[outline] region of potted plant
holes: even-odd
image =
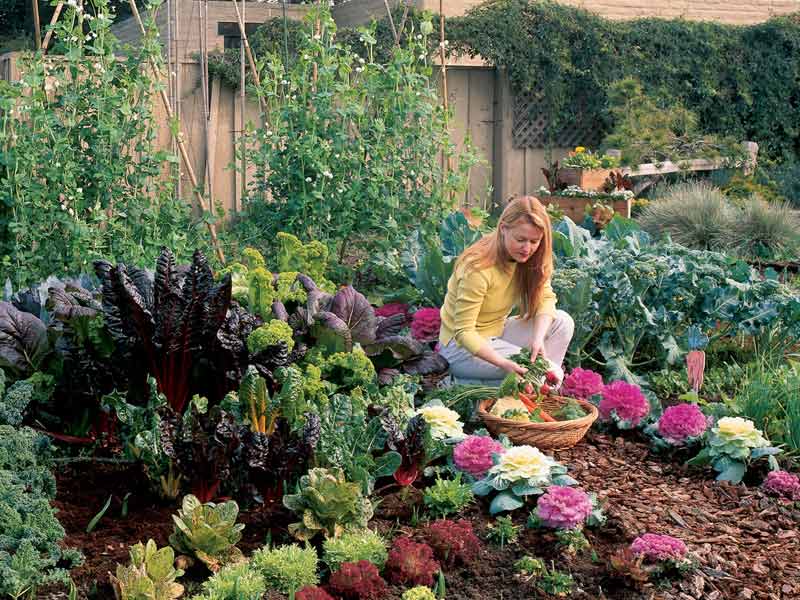
[[[588,191],[602,191],[605,183],[610,174],[612,169],[619,165],[619,158],[606,154],[601,155],[593,153],[582,146],[578,146],[561,162],[561,166],[558,172],[559,181],[566,186],[575,186]]]

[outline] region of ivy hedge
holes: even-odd
[[[757,141],[767,159],[790,160],[800,154],[800,12],[750,26],[733,26],[714,23],[651,18],[620,22],[605,19],[590,12],[549,1],[495,0],[476,7],[464,16],[447,20],[447,35],[454,49],[472,55],[478,54],[498,66],[506,67],[513,90],[522,91],[542,88],[553,135],[580,116],[585,121],[594,122],[606,132],[611,131],[608,92],[613,83],[625,78],[638,79],[648,96],[665,108],[679,103],[697,115],[701,131]]]

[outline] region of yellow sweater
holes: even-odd
[[[444,304],[441,309],[441,327],[439,341],[444,346],[454,338],[457,344],[475,355],[486,339],[499,336],[503,333],[505,323],[517,300],[512,279],[517,265],[512,262],[507,272],[494,266],[480,270],[459,265],[449,279]],[[555,316],[556,298],[549,279],[545,284],[541,301],[534,314],[548,314]]]

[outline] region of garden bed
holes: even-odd
[[[511,566],[521,555],[535,554],[572,573],[577,585],[573,598],[664,599],[698,599],[747,598],[767,600],[796,597],[800,592],[800,511],[786,507],[753,488],[716,483],[677,464],[654,458],[643,443],[591,432],[587,440],[570,450],[555,453],[555,459],[571,466],[571,473],[605,502],[609,522],[600,529],[586,531],[597,559],[590,552],[571,558],[557,551],[552,533],[522,528],[519,541],[502,549],[484,541],[479,561],[471,568],[458,568],[447,571],[447,597],[460,599],[549,597],[515,578]],[[160,546],[167,543],[176,507],[158,503],[144,491],[147,484],[136,466],[121,466],[82,464],[61,471],[58,478],[59,493],[55,503],[67,534],[64,544],[82,549],[87,562],[72,573],[82,598],[107,598],[112,596],[107,573],[128,559],[128,545],[153,537]],[[638,535],[647,532],[667,533],[682,538],[699,561],[699,569],[670,589],[658,589],[649,584],[639,591],[620,578],[614,577],[607,566],[608,559]],[[287,539],[286,526],[292,518],[281,506],[260,510],[242,510],[239,520],[247,525],[240,546],[246,554],[262,545],[269,534],[274,541]],[[470,519],[483,542],[488,525],[492,520],[479,503],[462,516]],[[408,519],[397,520],[379,517],[371,524],[384,532],[415,533]],[[95,515],[110,493],[115,495],[111,508],[92,533],[85,534],[86,523]],[[120,497],[132,490],[128,518],[120,518]],[[392,587],[387,598],[399,599],[403,589]],[[513,519],[522,526],[528,513],[520,510]],[[203,574],[189,572],[183,582],[195,576],[199,582]],[[61,597],[43,592],[41,598]]]

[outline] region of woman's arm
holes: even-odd
[[[542,292],[542,296],[533,318],[532,336],[530,344],[531,354],[532,361],[543,352],[544,338],[552,323],[555,317],[556,305],[556,296],[552,288],[551,281],[548,279],[545,283]]]
[[[475,356],[508,372],[523,375],[527,372],[528,369],[507,358],[503,357],[492,348],[488,343],[484,342],[481,346],[478,351],[474,353]]]

